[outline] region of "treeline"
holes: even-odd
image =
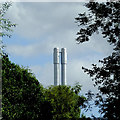
[[[10,61],[8,55],[4,54],[3,56],[2,54],[2,120],[57,120],[66,119],[64,120],[71,119],[76,120],[80,118],[80,106],[82,106],[85,101],[86,100],[84,96],[81,96],[77,94],[80,92],[81,88],[78,84],[74,87],[66,86],[51,86],[47,88],[44,88],[39,82],[31,71],[28,69],[15,64]]]

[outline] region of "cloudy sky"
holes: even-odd
[[[104,39],[103,39],[101,34],[94,34],[90,39],[90,41],[82,44],[77,44],[75,40],[77,31],[80,29],[75,22],[75,17],[77,17],[79,13],[87,12],[87,8],[83,7],[84,3],[80,2],[79,3],[69,2],[64,3],[60,2],[45,2],[47,3],[41,2],[18,2],[13,4],[9,10],[6,16],[8,18],[13,22],[17,24],[17,26],[14,30],[10,39],[6,38],[4,39],[4,43],[6,46],[6,50],[9,55],[11,61],[17,64],[22,65],[26,67],[28,66],[36,76],[40,83],[46,87],[50,85],[53,85],[54,81],[53,74],[53,51],[54,47],[59,47],[60,49],[64,47],[67,48],[68,59],[67,68],[67,85],[74,85],[78,81],[82,86],[82,95],[89,90],[96,91],[91,80],[88,75],[85,74],[82,69],[82,66],[90,68],[92,63],[97,63],[98,60],[110,54],[112,49]]]
[[[86,2],[91,1],[91,2],[95,1],[96,3],[96,1],[100,2],[104,2],[109,1],[107,0],[11,0],[9,1],[16,2]],[[0,0],[1,2],[5,2],[9,0],[7,0]],[[117,1],[119,0],[108,0],[110,1]]]

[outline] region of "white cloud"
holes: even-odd
[[[68,29],[69,30],[75,29],[76,26],[74,22],[74,19],[81,10],[81,12],[85,11],[85,8],[81,5],[84,3],[72,3],[74,4],[68,3],[14,3],[10,10],[9,9],[9,14],[8,14],[15,23],[18,23],[17,32],[21,35],[28,38],[40,38],[40,37],[45,35],[49,36],[57,34],[62,35],[62,33],[66,33]]]
[[[79,45],[75,43],[75,38],[74,40],[75,34],[74,36],[75,32],[76,31],[72,32],[70,31],[68,32],[62,36],[61,37],[61,38],[56,35],[46,38],[44,38],[44,41],[40,39],[39,41],[34,41],[34,43],[26,44],[28,45],[12,44],[8,44],[6,48],[9,53],[11,53],[17,56],[26,57],[24,58],[29,58],[31,57],[45,55],[49,57],[51,55],[52,57],[53,48],[56,47],[62,48],[63,47],[67,48],[68,55],[69,59],[74,58],[79,59],[77,58],[83,59],[85,60],[86,58],[89,62],[91,61],[95,61],[104,58],[102,57],[108,56],[111,52],[112,51],[112,47],[105,41],[107,40],[102,39],[99,35],[97,36],[92,37],[92,39],[88,42],[83,44],[79,44]]]
[[[75,85],[75,83],[79,82],[82,86],[82,93],[84,93],[88,91],[89,90],[91,90],[95,92],[98,91],[96,90],[98,89],[93,87],[93,83],[89,77],[90,76],[86,75],[87,74],[83,72],[82,67],[83,66],[91,67],[90,66],[89,60],[88,62],[79,61],[81,60],[72,59],[71,61],[68,61],[67,66],[67,85],[73,85],[71,86]],[[50,63],[46,63],[48,64],[42,65],[39,64],[37,65],[30,66],[30,69],[32,69],[32,72],[35,73],[35,74],[37,78],[40,82],[41,84],[45,86],[49,86],[54,84],[54,78],[53,74],[54,75],[53,71],[54,71],[53,69],[54,65]]]
[[[30,66],[30,68],[33,72],[33,74],[34,72],[36,76],[40,83],[46,87],[47,86],[54,85],[53,76],[53,67],[51,63],[48,63],[44,65],[43,66],[39,65]]]
[[[94,36],[93,36],[91,41],[87,43],[84,43],[84,45],[78,45],[75,43],[76,33],[79,29],[75,23],[74,22],[74,18],[77,17],[77,16],[79,12],[83,12],[87,10],[83,7],[83,3],[33,3],[14,3],[10,10],[9,9],[8,15],[15,23],[19,23],[18,24],[16,31],[18,35],[28,39],[29,41],[32,40],[35,42],[25,45],[15,44],[13,42],[11,46],[9,43],[7,50],[13,53],[13,54],[22,56],[26,57],[30,57],[34,55],[48,54],[50,55],[53,48],[57,46],[60,47],[66,47],[70,56],[81,54],[88,55],[88,52],[92,51],[97,53],[99,54],[108,55],[111,51],[112,50],[107,43],[100,35]],[[25,42],[23,41],[21,40],[21,42]]]
[[[8,51],[13,54],[12,55],[24,57],[28,59],[35,56],[40,56],[45,55],[49,58],[52,54],[54,46],[55,47],[66,47],[68,52],[68,66],[67,70],[68,82],[69,85],[73,85],[76,82],[81,82],[79,83],[83,85],[83,91],[85,91],[89,89],[95,89],[92,87],[92,83],[89,77],[85,74],[83,72],[81,69],[82,66],[87,66],[87,67],[91,66],[91,64],[96,62],[109,54],[111,54],[110,53],[112,49],[108,44],[100,35],[96,35],[92,37],[90,41],[83,44],[78,45],[75,43],[76,33],[79,28],[77,28],[77,26],[74,22],[74,18],[77,17],[78,13],[86,11],[86,9],[81,5],[84,3],[29,3],[14,3],[9,12],[8,16],[16,23],[18,23],[17,30],[16,34],[23,37],[28,39],[28,41],[32,41],[32,44],[31,42],[27,44],[23,45],[24,44],[14,44],[14,42],[10,42],[12,43],[7,45],[7,51]],[[31,68],[36,75],[37,77],[44,86],[49,85],[53,83],[53,68],[52,63],[45,63],[41,65],[41,64],[31,65]],[[41,58],[44,60],[47,58]],[[23,39],[21,42],[24,43]]]
[[[44,54],[47,55],[51,54],[52,48],[51,50],[51,45],[45,42],[41,42],[43,43],[37,43],[26,45],[17,45],[19,44],[15,45],[11,45],[13,44],[7,46],[6,49],[10,53],[14,55],[23,57],[28,58],[33,57],[31,56],[35,57],[33,56],[39,56]]]
[[[79,82],[82,86],[82,92],[87,92],[89,90],[93,90],[95,93],[96,89],[96,88],[93,87],[93,82],[92,82],[90,77],[85,73],[84,72],[82,69],[82,66],[89,68],[91,68],[91,63],[88,61],[83,61],[79,59],[78,60],[74,59],[72,59],[69,63],[68,61],[67,67],[67,71],[68,77],[67,75],[68,83],[69,85],[73,85],[77,82]]]

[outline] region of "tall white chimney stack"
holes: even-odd
[[[67,59],[67,55],[66,48],[62,48],[61,51],[61,85],[67,85],[66,74],[66,69]]]
[[[59,78],[60,80],[60,74],[59,76],[60,72],[59,60],[59,56],[60,52],[59,54],[59,48],[54,48],[54,84],[55,86],[60,84]]]

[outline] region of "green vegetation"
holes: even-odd
[[[85,97],[81,96],[77,95],[81,89],[79,85],[77,85],[73,88],[66,86],[52,86],[47,89],[44,89],[43,87],[38,81],[35,77],[30,71],[30,70],[19,66],[15,64],[10,61],[7,55],[3,55],[2,58],[2,116],[2,120],[30,120],[28,119],[35,120],[45,120],[74,119],[79,119],[80,115],[80,106],[82,106],[85,101]]]
[[[52,86],[47,89],[43,88],[43,87],[39,82],[34,75],[28,68],[22,67],[11,62],[9,59],[8,55],[4,52],[1,53],[2,69],[2,116],[2,120],[46,120],[67,119],[79,119],[80,115],[80,106],[82,106],[85,101],[85,97],[79,95],[80,89],[81,91],[81,86],[77,85],[73,88],[66,86]],[[10,20],[5,18],[4,16],[6,12],[11,5],[10,1],[5,3],[1,4],[0,9],[0,37],[4,37],[5,36],[9,37],[12,35],[8,34],[13,30],[11,28],[16,26],[16,24],[12,24]],[[4,46],[1,46],[1,51],[3,47]]]
[[[2,59],[1,55],[3,54],[3,47],[4,49],[3,41],[2,37],[6,36],[10,37],[12,35],[8,34],[13,30],[11,28],[16,26],[16,24],[11,23],[11,21],[10,20],[5,18],[5,14],[8,9],[11,5],[11,3],[9,2],[7,2],[3,4],[1,2],[0,5],[0,118],[2,115],[1,109],[2,105],[2,102],[1,104],[2,98],[2,70],[1,72],[2,66]]]
[[[62,86],[58,85],[60,86],[52,86],[47,89],[45,93],[46,97],[46,99],[50,102],[51,106],[51,113],[53,116],[52,120],[59,120],[63,119],[67,120],[71,119],[75,119],[75,120],[80,118],[80,106],[82,106],[85,101],[85,97],[81,96],[79,96],[79,95],[75,93],[75,89],[72,88],[67,86]]]
[[[9,34],[13,31],[12,28],[17,26],[15,25],[17,24],[12,23],[9,19],[5,18],[5,15],[8,9],[12,4],[11,2],[7,2],[3,3],[0,3],[0,55],[2,52],[4,51],[2,51],[4,47],[3,43],[3,39],[2,39],[4,36],[11,37],[11,34]]]
[[[5,15],[8,9],[12,4],[11,2],[4,2],[6,3],[1,4],[3,3],[0,3],[0,37],[2,37],[6,36],[11,37],[11,34],[8,33],[11,32],[13,31],[12,28],[12,27],[16,27],[16,24],[13,24],[9,19],[5,18]]]
[[[38,120],[38,119],[43,117],[43,112],[41,107],[45,100],[45,98],[43,94],[43,86],[39,84],[38,80],[37,80],[33,74],[29,72],[29,70],[14,64],[15,63],[11,63],[7,55],[3,55],[2,60],[2,114],[3,120],[27,120],[29,119],[34,120]]]
[[[104,115],[104,117],[109,119],[110,120],[119,120],[120,118],[120,113],[119,115],[120,107],[120,81],[120,2],[111,2],[101,3],[95,2],[91,2],[84,5],[89,9],[89,13],[80,13],[78,17],[76,18],[75,18],[78,25],[82,26],[82,27],[77,34],[78,36],[76,40],[78,43],[82,43],[89,40],[91,35],[92,35],[96,32],[97,33],[99,33],[100,29],[103,36],[104,39],[105,37],[110,44],[111,45],[113,45],[113,51],[110,56],[107,57],[102,60],[99,60],[102,66],[100,68],[98,65],[94,64],[91,66],[93,66],[92,69],[88,69],[83,67],[84,72],[85,72],[90,75],[90,76],[94,82],[94,85],[98,87],[99,93],[97,93],[95,103],[100,108],[100,112]]]

